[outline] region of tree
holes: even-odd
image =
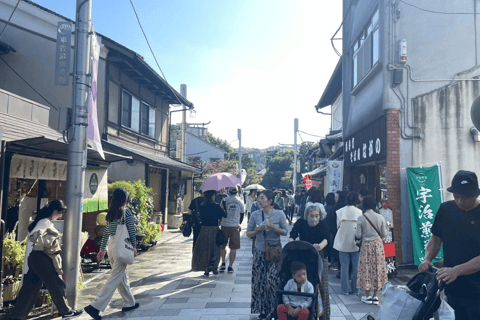
[[[262,185],[267,188],[280,187],[282,183],[282,179],[285,175],[286,171],[292,170],[292,166],[293,158],[291,154],[287,153],[282,153],[284,154],[279,154],[274,157],[268,161],[267,168],[266,166],[267,171],[263,178]]]
[[[230,160],[233,154],[235,153],[233,148],[231,147],[227,141],[220,138],[215,137],[209,132],[206,137],[205,140],[209,143],[215,146],[224,150],[225,150],[225,158],[226,160]]]

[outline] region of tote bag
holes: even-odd
[[[125,221],[125,210],[121,220],[117,227],[115,237],[115,248],[117,255],[117,259],[122,262],[130,265],[134,263],[134,248],[130,241],[130,239]],[[123,224],[121,223],[123,219]]]
[[[410,320],[412,319],[421,303],[421,301],[415,298],[409,294],[405,291],[397,288],[388,284],[386,285],[387,289],[383,292],[384,299],[379,311],[378,318],[377,316],[376,320]]]

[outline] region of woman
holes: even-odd
[[[48,237],[55,239],[56,244],[44,249],[60,250],[61,246],[61,236],[60,231],[56,230],[52,222],[58,219],[66,212],[67,208],[62,200],[55,200],[39,211],[35,219],[28,227],[29,234],[26,246],[26,250],[27,264],[24,268],[23,285],[17,298],[15,307],[10,316],[11,319],[26,319],[36,300],[43,283],[47,288],[60,314],[63,315],[63,319],[72,319],[79,316],[84,312],[81,310],[72,310],[68,304],[66,296],[66,286],[61,276],[63,273],[61,269],[62,264],[60,252],[53,254],[44,250],[36,250],[36,243],[41,244]]]
[[[342,294],[346,295],[351,294],[358,294],[357,287],[357,277],[358,267],[359,249],[355,243],[355,230],[358,218],[362,215],[362,211],[356,207],[357,197],[354,192],[350,192],[347,196],[346,201],[346,206],[336,211],[337,219],[337,226],[338,230],[334,242],[334,249],[338,250],[341,268],[340,272],[341,286]],[[349,282],[349,276],[350,264],[352,267],[352,279],[350,284]]]
[[[321,204],[315,203],[306,207],[305,213],[305,217],[297,220],[294,225],[290,233],[289,242],[294,241],[298,236],[301,241],[310,242],[320,253],[324,260],[324,266],[321,277],[321,282],[319,288],[322,298],[323,307],[325,318],[326,320],[330,319],[329,287],[328,286],[328,262],[327,258],[328,246],[330,235],[327,224],[324,220],[320,220],[321,210]]]
[[[260,194],[257,200],[262,210],[253,212],[249,221],[247,231],[247,236],[251,238],[256,237],[253,259],[252,274],[252,284],[251,313],[256,314],[260,314],[258,319],[264,319],[272,315],[277,306],[276,296],[276,292],[279,280],[278,276],[280,265],[280,261],[267,261],[265,253],[266,241],[270,243],[278,243],[281,236],[287,235],[287,225],[285,216],[282,210],[274,209],[274,202],[275,194],[269,190],[264,190]]]
[[[127,264],[117,259],[117,251],[115,245],[115,236],[118,225],[125,223],[129,234],[129,240],[134,249],[134,256],[137,256],[136,245],[136,238],[134,216],[131,210],[126,207],[130,196],[128,191],[124,188],[116,188],[113,192],[112,199],[107,214],[106,219],[108,223],[104,230],[99,253],[97,256],[98,262],[103,259],[107,250],[110,263],[112,267],[111,273],[101,293],[84,309],[93,319],[98,320],[102,319],[99,313],[104,311],[112,298],[117,288],[124,301],[124,306],[121,310],[125,312],[138,308],[139,304],[135,300],[129,286],[127,268]]]
[[[220,248],[216,242],[216,237],[219,230],[219,220],[227,216],[226,212],[215,201],[215,190],[209,190],[204,192],[204,201],[200,206],[200,213],[199,217],[202,226],[194,250],[192,260],[192,271],[204,271],[204,276],[209,278],[210,270],[214,274],[218,274],[218,267],[220,255]]]
[[[337,227],[337,216],[336,211],[341,209],[341,208],[345,207],[346,203],[346,198],[349,192],[343,191],[339,192],[341,193],[336,192],[336,203],[332,211],[332,214],[327,216],[327,224],[329,228],[332,238],[332,247],[336,236],[338,228]],[[340,270],[340,266],[339,253],[336,249],[332,248],[331,255],[332,259],[336,264],[339,270]],[[338,270],[337,278],[340,278],[340,272]]]
[[[385,260],[385,256],[382,238],[387,236],[387,229],[385,219],[379,214],[374,211],[376,207],[376,200],[371,196],[366,196],[363,201],[363,207],[365,212],[358,220],[356,234],[357,239],[362,238],[362,244],[360,252],[360,262],[357,286],[365,291],[365,296],[361,299],[363,303],[379,305],[378,292],[388,280]],[[373,289],[373,296],[370,294]]]
[[[323,195],[321,191],[317,190],[313,190],[315,191],[312,191],[305,206],[305,212],[308,207],[309,206],[313,204],[317,204],[319,205],[321,214],[320,219],[323,220],[327,217],[327,213],[322,203],[323,199]]]

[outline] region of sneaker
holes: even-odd
[[[233,273],[234,271],[232,267],[228,267],[228,273]]]
[[[203,276],[207,278],[209,277],[209,272],[205,272]]]
[[[84,311],[82,310],[73,310],[67,314],[63,315],[62,318],[63,319],[71,319],[76,318],[82,315]]]
[[[373,297],[372,300],[372,304],[377,305],[379,305],[379,298],[377,297]]]
[[[100,311],[99,310],[90,305],[89,305],[83,309],[88,314],[94,319],[96,320],[100,320],[103,318],[99,315]]]
[[[368,304],[372,304],[373,302],[372,296],[362,296],[361,299],[362,302]]]
[[[133,306],[127,307],[123,307],[122,310],[123,312],[127,312],[138,308],[139,307],[139,303],[138,302]]]
[[[218,275],[219,272],[217,268],[216,268],[212,270],[212,272],[214,275]]]
[[[219,271],[219,272],[223,273],[224,271],[225,273],[226,267],[225,263],[222,263],[220,268]]]

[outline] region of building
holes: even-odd
[[[413,6],[403,1],[369,0],[360,1],[344,0],[342,75],[343,133],[345,166],[343,183],[351,190],[357,191],[361,187],[365,187],[378,199],[388,197],[394,216],[394,230],[397,260],[404,263],[413,263],[413,249],[406,174],[405,168],[426,166],[441,162],[443,171],[443,184],[448,186],[456,171],[460,169],[476,171],[480,155],[480,145],[473,140],[470,131],[472,124],[469,113],[473,101],[480,92],[477,43],[476,1],[440,1],[426,0]],[[452,198],[447,192],[447,200]]]

